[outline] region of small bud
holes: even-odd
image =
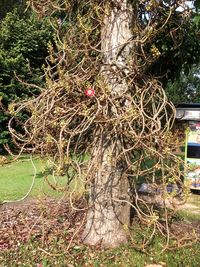
[[[84,91],[85,95],[89,96],[90,97],[94,96],[95,92],[93,88],[89,88]]]

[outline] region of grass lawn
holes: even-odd
[[[54,190],[48,185],[44,178],[43,172],[45,167],[47,165],[47,161],[43,159],[37,157],[33,158],[33,165],[31,161],[30,156],[25,155],[15,162],[10,163],[0,166],[0,202],[7,200],[15,200],[23,197],[28,191],[31,186],[34,177],[35,175],[35,179],[33,189],[31,190],[30,197],[41,197],[46,195],[51,196],[61,195],[61,193]],[[60,177],[57,181],[57,185],[64,187],[67,183],[67,177]],[[49,176],[49,181],[55,185],[56,183],[52,176]]]
[[[184,205],[180,207],[179,213],[186,221],[191,222],[194,220],[200,220],[200,196],[199,192],[195,192],[190,194],[187,201]]]
[[[51,252],[54,251],[50,256],[41,251],[37,252],[38,248],[36,244],[30,243],[25,247],[19,247],[16,253],[4,253],[4,256],[7,260],[2,261],[6,265],[2,265],[2,267],[37,267],[35,266],[42,267],[199,267],[200,257],[200,247],[197,243],[191,247],[170,251],[166,251],[159,255],[155,255],[151,256],[134,249],[131,245],[123,246],[117,249],[104,251],[97,250],[88,248],[84,246],[76,246],[66,253],[59,251],[55,244],[51,246]],[[53,256],[57,254],[61,254],[58,256]],[[1,256],[0,261],[1,262]]]
[[[87,247],[79,243],[74,243],[70,249],[68,247],[69,242],[68,235],[65,231],[65,229],[61,229],[61,233],[48,240],[49,243],[42,246],[41,243],[34,239],[34,238],[24,245],[20,244],[15,250],[5,251],[0,255],[0,266],[5,267],[51,267],[129,267],[199,267],[200,259],[200,243],[194,243],[186,247],[176,248],[174,247],[168,250],[162,251],[166,240],[159,236],[155,236],[145,252],[140,249],[142,242],[142,237],[140,229],[136,224],[133,234],[134,241],[124,246],[114,249],[101,250],[97,247]]]

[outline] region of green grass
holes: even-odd
[[[195,220],[200,220],[200,195],[198,194],[193,194],[195,193],[191,194],[190,195],[188,199],[186,204],[181,207],[178,213],[185,221],[191,222]]]
[[[36,157],[33,160],[33,165],[31,161],[30,156],[24,155],[17,161],[0,166],[0,202],[7,200],[15,200],[23,197],[28,191],[32,183],[35,172],[36,167],[36,173],[34,185],[29,197],[41,197],[46,195],[49,196],[59,196],[64,193],[53,190],[47,183],[44,178],[43,172],[47,165],[50,167],[47,160]],[[49,175],[48,178],[50,182],[54,185],[57,183],[58,187],[65,187],[67,184],[67,178],[64,176],[59,177],[56,181],[53,179],[52,175]]]
[[[38,250],[39,244],[30,241],[26,246],[20,245],[16,250],[4,252],[0,257],[0,266],[7,267],[24,267],[22,266],[31,267],[39,266],[36,264],[42,264],[42,267],[52,267],[50,266],[61,267],[69,266],[78,267],[143,267],[149,264],[162,264],[162,266],[171,267],[199,267],[200,257],[200,244],[196,243],[189,247],[185,247],[177,249],[167,250],[161,253],[161,244],[162,240],[160,237],[156,237],[153,243],[149,246],[153,253],[151,255],[140,251],[134,247],[131,243],[116,249],[104,250],[93,249],[82,245],[75,246],[68,251],[63,250],[68,246],[60,248],[60,243],[58,239],[51,242],[48,249],[44,250],[48,253],[41,250]]]

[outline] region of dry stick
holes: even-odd
[[[29,226],[29,231],[27,239],[28,241],[31,235],[31,233],[34,228],[39,221],[43,216],[43,211],[37,219],[36,219],[31,227],[31,229]]]
[[[79,227],[78,226],[77,232],[76,230],[72,237],[70,241],[66,250],[65,251],[65,252],[68,251],[71,245],[71,244],[75,237],[78,233],[82,227],[85,221],[86,215],[87,215],[85,212],[84,217]]]
[[[86,214],[85,214],[83,219],[80,225],[77,230],[76,230],[72,236],[72,238],[71,238],[66,250],[65,250],[61,253],[56,254],[52,253],[49,252],[40,247],[38,247],[38,251],[39,250],[43,252],[48,255],[53,257],[54,256],[60,256],[66,253],[68,253],[68,252],[75,237],[83,226],[84,222],[85,222]]]

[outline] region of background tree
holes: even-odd
[[[156,72],[156,64],[163,56],[157,45],[157,41],[165,43],[169,38],[171,43],[180,46],[187,33],[182,30],[188,22],[188,9],[185,1],[130,1],[126,0],[104,1],[44,1],[28,1],[33,10],[40,16],[48,15],[52,17],[52,24],[57,31],[57,39],[54,46],[50,46],[49,65],[46,70],[46,86],[39,96],[35,99],[15,105],[15,113],[18,114],[23,109],[33,115],[23,124],[24,136],[18,135],[12,128],[15,118],[10,121],[10,129],[16,142],[34,152],[39,151],[53,158],[54,164],[54,174],[65,174],[68,178],[68,184],[75,179],[83,184],[90,195],[89,199],[88,214],[83,238],[85,243],[94,245],[99,243],[106,247],[113,247],[127,241],[127,227],[130,221],[130,205],[132,205],[128,191],[131,186],[134,193],[134,207],[138,217],[149,226],[153,224],[153,234],[156,227],[163,233],[163,219],[168,230],[168,213],[164,205],[164,216],[155,212],[153,204],[149,206],[137,195],[137,186],[143,181],[152,184],[153,190],[162,192],[163,204],[169,197],[166,188],[169,183],[181,183],[180,160],[172,152],[175,146],[175,138],[171,136],[170,129],[174,120],[174,106],[169,102],[159,79],[155,78]],[[73,204],[73,193],[69,193],[70,199]],[[182,5],[182,11],[176,10]],[[174,31],[178,37],[173,36]]]
[[[10,12],[15,8],[17,8],[19,12],[23,13],[25,9],[26,5],[25,0],[0,0],[0,8],[1,6],[0,13],[0,20],[4,18],[8,12]]]
[[[173,82],[171,81],[168,82],[166,90],[167,93],[174,103],[174,104],[183,103],[196,103],[200,102],[200,80],[199,69],[199,65],[195,66],[195,64],[189,71],[189,73],[185,74],[184,71],[181,72],[179,77],[175,80]]]
[[[199,71],[200,49],[200,43],[199,41],[200,37],[199,33],[200,23],[200,17],[199,13],[200,1],[191,1],[187,3],[193,9],[188,9],[187,18],[182,25],[181,31],[171,31],[167,39],[165,37],[163,43],[161,39],[156,41],[158,48],[162,53],[162,57],[156,63],[153,67],[153,72],[159,76],[163,83],[166,89],[166,92],[168,96],[174,104],[185,102],[199,102]],[[177,25],[181,24],[182,20],[180,21],[181,15],[178,20],[176,20]],[[175,38],[177,40],[174,42]]]
[[[181,5],[180,7],[176,6],[176,11],[173,17],[173,20],[169,22],[169,24],[165,25],[162,33],[160,33],[159,38],[156,38],[153,43],[150,50],[153,56],[157,58],[153,64],[151,64],[149,71],[151,71],[153,75],[156,75],[165,85],[169,80],[174,81],[179,78],[179,76],[183,71],[187,75],[192,66],[198,64],[200,57],[199,30],[200,22],[200,18],[197,5],[196,4],[196,9],[189,8],[194,1],[189,1],[185,3],[186,12],[182,13],[181,11],[183,7]],[[156,48],[157,50],[157,57],[156,54]]]
[[[10,135],[8,129],[8,122],[11,116],[5,111],[8,107],[12,109],[11,102],[31,97],[39,93],[39,89],[29,88],[18,79],[18,78],[25,82],[41,85],[44,81],[42,77],[43,73],[42,66],[45,62],[45,59],[48,53],[48,48],[47,50],[48,43],[53,37],[52,29],[49,24],[47,19],[38,20],[35,15],[31,13],[24,15],[15,10],[7,15],[0,23],[0,101],[1,105],[0,114],[0,126],[1,130],[0,135],[0,149],[2,149],[2,145],[11,141]],[[26,114],[21,114],[22,117]]]

